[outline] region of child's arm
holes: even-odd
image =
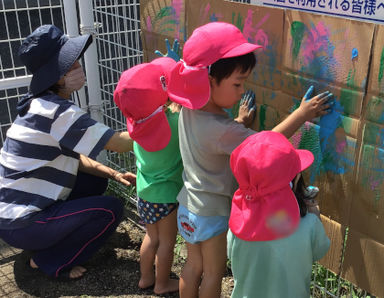
[[[119,153],[131,151],[133,150],[133,141],[130,137],[128,132],[116,132],[110,139],[107,143],[104,148],[105,149],[117,152]]]
[[[119,172],[92,159],[84,155],[80,155],[79,170],[86,173],[96,176],[105,178],[112,179],[125,185],[129,186],[136,183],[136,175],[130,172],[122,173]]]
[[[291,114],[283,121],[272,129],[273,131],[280,132],[288,138],[290,138],[302,124],[314,118],[327,114],[330,106],[327,102],[333,95],[327,91],[316,96],[309,100],[304,96],[301,102],[300,107]]]

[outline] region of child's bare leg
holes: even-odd
[[[140,251],[140,267],[141,275],[140,280],[138,286],[141,288],[146,288],[152,286],[155,282],[155,275],[154,271],[153,266],[155,259],[156,252],[159,244],[158,232],[157,223],[153,224],[146,224],[146,233],[143,240]]]
[[[179,286],[179,281],[175,279],[170,279],[170,274],[173,261],[175,241],[176,241],[177,227],[177,208],[168,215],[157,222],[158,230],[159,244],[156,255],[156,280],[154,290],[155,294],[161,294],[169,292],[174,292],[178,290]]]
[[[221,289],[222,279],[225,273],[227,256],[226,255],[226,231],[224,233],[209,239],[201,243],[201,250],[203,261],[203,278],[201,282],[199,298],[209,298],[220,297]]]
[[[181,298],[194,298],[198,297],[199,289],[201,278],[203,271],[203,261],[201,253],[201,244],[193,244],[187,243],[187,260],[185,264],[180,278],[179,289],[179,293]]]

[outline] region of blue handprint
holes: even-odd
[[[167,52],[166,54],[161,53],[159,50],[155,50],[155,54],[161,57],[168,57],[174,59],[176,62],[180,60],[181,54],[181,50],[179,41],[176,38],[173,43],[172,50],[168,39],[165,39],[166,46]]]

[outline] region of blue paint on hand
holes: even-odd
[[[159,50],[155,50],[155,54],[161,57],[168,57],[174,59],[177,63],[180,59],[181,53],[181,50],[179,42],[176,38],[173,43],[172,50],[168,39],[165,39],[166,46],[167,52],[166,54],[161,53]]]
[[[352,59],[351,57],[352,60],[358,57],[358,50],[355,48],[353,48],[352,51]]]
[[[310,100],[314,89],[314,87],[315,86],[311,85],[305,94],[304,97],[306,101]]]

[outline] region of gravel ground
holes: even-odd
[[[139,250],[144,231],[132,222],[129,218],[137,219],[131,211],[127,210],[127,219],[120,224],[116,232],[107,243],[85,266],[88,270],[82,279],[71,281],[59,281],[53,280],[39,273],[31,272],[26,265],[29,253],[11,248],[0,241],[0,297],[7,297],[83,297],[161,297],[153,294],[152,290],[140,290],[137,286],[139,279]],[[233,281],[229,272],[223,281],[222,290],[222,297],[230,297]],[[176,254],[172,274],[177,278],[180,274],[185,259],[181,256]],[[176,293],[162,297],[180,297]],[[184,247],[180,247],[181,255]]]

